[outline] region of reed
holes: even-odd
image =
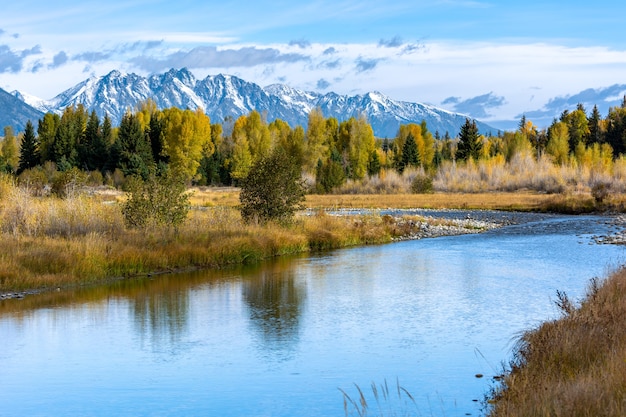
[[[524,333],[518,341],[514,357],[500,385],[494,389],[489,398],[491,416],[626,416],[626,333],[623,328],[626,317],[626,269],[621,269],[613,274],[605,281],[592,280],[585,298],[578,307],[563,293],[558,292],[556,303],[564,314],[560,319],[544,323],[536,329]]]
[[[396,384],[390,388],[387,380],[378,386],[374,381],[370,384],[371,393],[364,391],[360,386],[355,383],[354,386],[357,392],[354,398],[344,390],[340,388],[339,389],[343,397],[343,402],[344,412],[346,416],[356,415],[360,417],[364,417],[368,415],[385,416],[403,416],[419,414],[417,404],[411,393],[405,388],[401,386],[398,379],[396,379]]]

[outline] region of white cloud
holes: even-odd
[[[45,98],[49,98],[85,79],[85,64],[97,75],[103,75],[114,68],[143,74],[186,66],[194,70],[198,78],[224,71],[262,85],[283,82],[300,89],[332,91],[342,94],[363,93],[376,90],[397,100],[426,102],[454,110],[458,104],[463,102],[486,120],[516,119],[520,114],[542,109],[552,98],[581,91],[625,82],[626,51],[602,47],[574,47],[545,43],[431,41],[417,44],[405,43],[398,36],[369,43],[314,43],[303,39],[279,44],[245,44],[230,43],[221,47],[204,44],[199,46],[181,46],[178,42],[199,40],[211,34],[183,34],[169,33],[159,39],[147,34],[114,42],[106,48],[88,47],[58,50],[47,48],[34,49],[4,46],[4,61],[3,88],[18,89]],[[419,46],[408,53],[401,53],[408,45]],[[458,97],[458,102],[446,101],[449,97]],[[39,69],[35,75],[27,70],[33,68]]]

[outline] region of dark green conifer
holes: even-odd
[[[19,163],[17,174],[19,174],[24,171],[32,168],[40,164],[41,157],[39,151],[39,145],[38,138],[35,136],[33,123],[29,119],[26,124],[24,133],[21,144]]]

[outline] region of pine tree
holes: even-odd
[[[459,141],[456,154],[456,159],[465,161],[471,158],[475,160],[479,158],[482,147],[482,142],[480,138],[475,120],[471,121],[467,117],[465,122],[461,129],[459,136]]]
[[[21,146],[19,162],[17,173],[19,174],[24,171],[32,168],[40,164],[39,142],[34,132],[34,127],[31,121],[29,119],[25,127],[24,135],[21,142]]]
[[[604,142],[603,133],[601,127],[601,116],[599,111],[597,105],[594,105],[591,115],[588,120],[589,132],[589,144],[602,143]]]
[[[78,166],[89,171],[103,168],[97,166],[94,160],[96,156],[96,152],[95,145],[100,142],[101,131],[100,120],[93,109],[87,121],[85,132],[84,139],[78,146],[78,157],[79,161]]]
[[[376,150],[374,150],[371,155],[370,158],[368,166],[368,175],[372,176],[377,175],[379,174],[381,170],[381,166],[380,159]]]
[[[130,112],[124,115],[120,124],[118,137],[117,141],[119,153],[119,166],[125,176],[136,175],[141,177],[145,180],[149,177],[150,171],[153,166],[153,159],[150,145],[147,140],[138,118]]]
[[[403,172],[407,167],[412,166],[416,167],[419,166],[420,160],[417,144],[415,138],[411,133],[407,137],[402,150],[402,158],[400,164],[399,171]]]

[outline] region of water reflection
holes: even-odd
[[[577,300],[590,277],[600,274],[607,262],[624,260],[624,247],[590,244],[590,234],[608,234],[602,217],[552,217],[535,224],[512,226],[484,234],[400,242],[388,245],[346,249],[311,257],[283,259],[252,267],[130,279],[92,288],[81,288],[0,302],[0,359],[3,377],[0,381],[0,415],[203,415],[344,416],[339,388],[356,395],[354,384],[367,389],[371,382],[398,381],[414,396],[423,415],[478,415],[478,400],[486,392],[490,373],[499,372],[498,362],[507,358],[512,336],[558,314],[550,298],[558,288]],[[401,414],[403,410],[389,410],[389,415]]]
[[[171,277],[162,277],[149,283],[145,281],[133,291],[129,306],[137,333],[141,336],[142,344],[149,340],[153,348],[159,348],[180,343],[187,330],[189,307],[189,298],[188,283]]]
[[[306,289],[296,284],[294,269],[283,269],[278,266],[264,270],[245,280],[242,289],[244,300],[248,308],[250,322],[260,339],[264,351],[281,356],[286,355],[285,360],[298,344],[303,303],[306,297]]]

